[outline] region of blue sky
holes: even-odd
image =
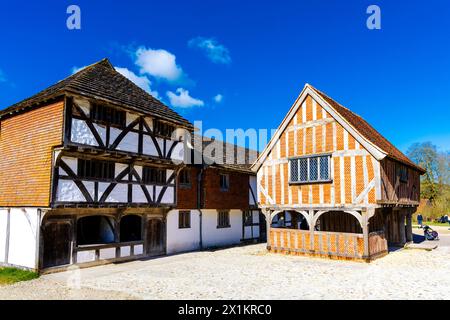
[[[450,21],[448,17],[450,3],[444,0],[412,1],[401,0],[393,1],[301,1],[206,1],[202,0],[176,1],[64,1],[38,1],[34,3],[4,2],[0,5],[0,110],[70,75],[73,69],[85,66],[107,57],[143,87],[159,97],[191,121],[202,120],[205,128],[276,128],[305,84],[310,83],[363,117],[404,152],[412,142],[431,140],[443,150],[450,150]],[[368,30],[366,9],[371,3],[381,7],[381,30]],[[67,6],[75,4],[81,8],[81,30],[67,30]]]

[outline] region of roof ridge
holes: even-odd
[[[204,142],[206,138],[208,140],[205,142],[216,142],[230,145],[250,151],[253,151],[259,153],[259,151],[251,148],[245,147],[240,146],[234,143],[229,142],[222,140],[214,138],[207,137],[203,135],[195,134],[194,135],[194,136],[201,137]]]
[[[362,117],[346,107],[345,107],[338,102],[321,91],[308,84],[306,85],[321,96],[330,107],[336,111],[344,120],[364,138],[384,152],[389,157],[417,168],[425,172],[425,170],[411,160],[401,151],[383,135]],[[350,118],[354,116],[355,120],[358,121],[367,128],[362,128]],[[342,108],[344,110],[337,110],[336,107]],[[350,114],[345,115],[346,111]],[[380,140],[379,142],[375,141],[378,139]],[[382,145],[379,144],[383,141]],[[331,105],[335,103],[335,106]]]
[[[361,116],[348,108],[344,106],[340,103],[322,91],[309,84],[307,84],[310,88],[331,100],[332,100],[341,107],[345,109],[362,118]]]

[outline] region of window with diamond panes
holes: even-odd
[[[300,174],[299,176],[299,180],[294,180],[296,181],[307,182],[308,180],[308,159],[306,158],[301,158],[303,159],[298,159],[298,165],[300,166],[299,170]]]
[[[316,157],[312,158],[309,158],[309,180],[311,181],[315,181],[319,180],[318,177],[318,158]]]
[[[329,157],[320,157],[320,180],[329,180]]]
[[[295,159],[290,159],[290,182],[295,183],[299,182],[300,183],[327,181],[330,181],[330,169],[329,165],[330,161],[330,156],[324,156],[304,157]]]
[[[291,161],[290,163],[291,181],[298,181],[299,179],[298,162],[299,161]]]

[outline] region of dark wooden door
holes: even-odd
[[[268,241],[267,240],[267,228],[265,215],[260,212],[259,215],[259,231],[260,237],[259,241],[262,242]]]
[[[70,264],[71,258],[71,247],[73,231],[72,230],[72,224],[68,222],[50,222],[45,225],[43,231],[43,267],[46,268],[57,266],[67,265]]]
[[[147,223],[147,255],[158,255],[165,254],[165,236],[164,223],[159,219],[150,219]]]

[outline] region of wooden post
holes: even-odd
[[[309,222],[310,240],[310,251],[313,252],[315,248],[314,247],[314,230],[315,226],[314,219],[314,210],[309,210],[309,216],[310,224]]]
[[[409,242],[413,242],[412,222],[412,217],[413,211],[411,208],[411,210],[407,210],[409,211],[406,216],[406,241]]]
[[[271,246],[270,232],[271,222],[272,221],[271,216],[271,211],[266,209],[261,209],[261,210],[264,215],[266,219],[266,234],[267,242],[266,247],[268,250]]]
[[[399,241],[401,246],[405,245],[406,241],[405,223],[405,219],[406,213],[405,214],[406,209],[401,209],[399,214],[398,216],[399,222],[398,226],[399,230]]]
[[[363,234],[364,250],[364,254],[363,258],[368,258],[370,257],[369,246],[369,215],[371,215],[371,211],[375,209],[364,210],[364,208],[361,212],[362,218],[362,228]]]

